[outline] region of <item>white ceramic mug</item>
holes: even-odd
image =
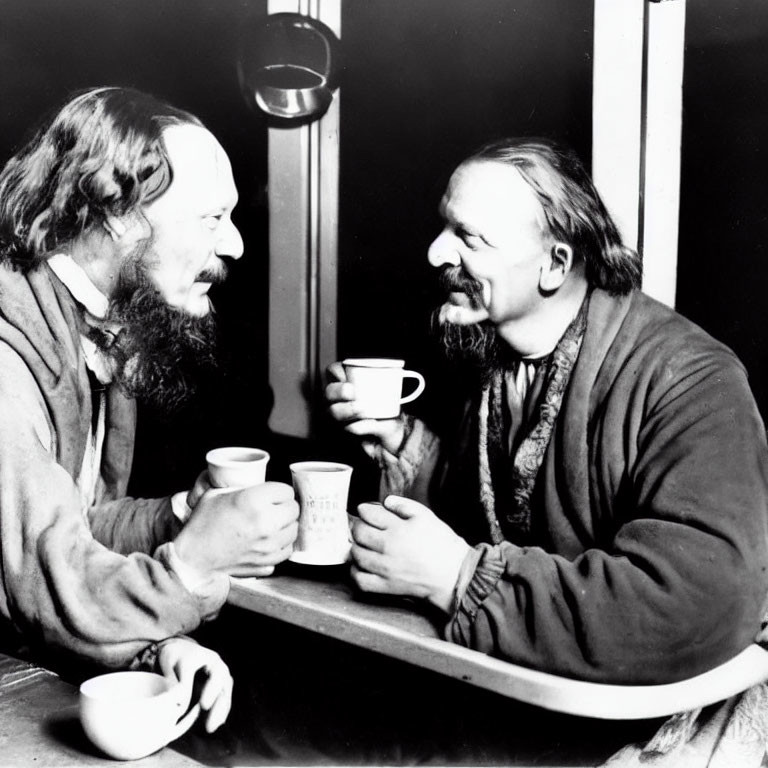
[[[297,563],[316,565],[333,565],[342,564],[348,560],[351,547],[347,503],[352,467],[342,463],[319,461],[307,461],[290,464],[294,487],[300,507],[299,527],[298,534],[290,560]]]
[[[397,417],[400,412],[400,406],[416,399],[423,391],[425,387],[424,377],[416,371],[404,370],[404,360],[381,358],[349,358],[342,361],[348,381],[355,387],[355,396],[362,418],[384,419]],[[403,378],[413,378],[418,382],[415,390],[406,396],[402,396]]]
[[[211,450],[206,455],[210,482],[214,488],[242,488],[264,483],[266,475],[266,470],[270,457],[266,451],[254,448],[236,447],[224,447]]]
[[[101,675],[85,681],[80,687],[79,708],[81,724],[91,742],[109,756],[119,760],[134,760],[151,754],[182,735],[190,728],[198,716],[200,708],[198,703],[181,719],[189,692],[182,684],[154,673],[135,671],[125,671]]]

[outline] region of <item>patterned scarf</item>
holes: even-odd
[[[539,407],[538,420],[523,440],[514,457],[511,482],[512,507],[506,519],[524,538],[529,536],[531,528],[531,499],[537,475],[553,432],[555,422],[585,334],[589,297],[587,293],[577,315],[568,327],[551,356],[547,370],[542,401]],[[498,544],[505,539],[496,511],[496,497],[492,478],[489,445],[504,444],[502,405],[502,388],[505,372],[500,370],[494,373],[492,378],[482,391],[479,413],[479,467],[480,497],[490,529],[491,541]]]

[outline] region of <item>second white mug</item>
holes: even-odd
[[[399,415],[401,405],[414,400],[424,391],[425,385],[424,377],[416,371],[404,370],[404,360],[381,358],[347,358],[343,363],[347,379],[355,388],[356,399],[362,418],[383,419],[394,418]],[[417,379],[416,389],[407,395],[402,395],[403,381],[407,378]]]
[[[201,711],[198,702],[184,715],[184,705],[189,693],[181,683],[176,683],[158,674],[141,671],[122,671],[103,674],[85,681],[80,687],[79,707],[81,724],[91,742],[112,758],[125,761],[145,757],[178,738],[190,728]]]
[[[206,455],[210,482],[214,488],[222,488],[237,489],[260,484],[265,481],[266,470],[270,457],[269,453],[261,449],[241,447],[223,447],[210,450]]]
[[[337,565],[348,561],[351,546],[347,503],[352,467],[342,463],[322,461],[304,461],[290,464],[294,488],[300,505],[299,529],[294,550],[289,559],[293,562],[311,565]]]

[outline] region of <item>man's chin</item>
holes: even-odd
[[[198,295],[190,298],[183,306],[176,307],[189,316],[197,318],[202,318],[210,314],[213,308],[206,289],[206,291]]]

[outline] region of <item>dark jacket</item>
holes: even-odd
[[[768,588],[768,459],[764,427],[749,388],[744,369],[732,352],[675,312],[639,292],[620,299],[596,290],[591,299],[586,334],[533,493],[533,540],[530,546],[477,544],[482,557],[456,614],[445,629],[450,640],[539,669],[590,680],[630,683],[660,683],[688,677],[719,664],[746,647],[755,638]],[[438,466],[432,474],[428,503],[473,543],[489,540],[484,514],[478,502],[477,459],[477,397],[472,397],[457,437],[443,441]],[[423,477],[413,487],[426,487]]]

